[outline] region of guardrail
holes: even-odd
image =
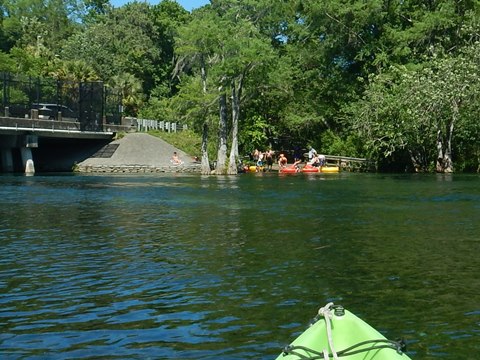
[[[33,134],[44,137],[59,137],[82,138],[110,138],[115,133],[128,131],[128,127],[123,125],[107,124],[103,124],[93,127],[88,124],[83,124],[77,121],[42,120],[38,119],[10,118],[0,116],[0,135]]]
[[[174,132],[187,130],[188,128],[186,124],[181,124],[174,122],[146,119],[130,118],[126,118],[126,122],[130,121],[132,125],[136,127],[137,131],[142,132],[146,132],[150,130],[158,130],[168,132]]]

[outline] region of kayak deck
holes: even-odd
[[[313,324],[284,349],[283,353],[278,356],[276,360],[311,359],[335,359],[339,358],[351,360],[406,360],[410,358],[402,352],[404,346],[403,342],[389,340],[368,324],[341,306],[335,306],[331,303],[321,309]]]

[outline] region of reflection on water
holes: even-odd
[[[319,307],[331,300],[342,304],[392,338],[406,337],[412,358],[423,359],[445,358],[472,359],[479,353],[480,313],[478,268],[480,197],[478,176],[435,176],[342,174],[279,176],[275,174],[248,174],[232,177],[209,177],[178,175],[118,176],[1,176],[0,237],[3,251],[0,256],[0,356],[7,359],[100,358],[269,359],[275,357],[284,345],[300,333]]]

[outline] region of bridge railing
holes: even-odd
[[[176,122],[172,122],[157,120],[147,119],[129,118],[125,118],[127,123],[130,122],[132,127],[135,127],[137,131],[142,132],[146,132],[150,130],[156,130],[168,132],[175,132],[187,130],[188,128],[186,124],[181,124]]]
[[[23,75],[0,72],[0,93],[1,99],[0,116],[28,119],[38,119],[78,121],[82,130],[95,131],[103,131],[104,124],[121,125],[122,120],[121,107],[121,95],[106,88],[102,82],[78,82],[47,78],[35,78]]]

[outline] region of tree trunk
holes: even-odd
[[[207,75],[205,65],[204,57],[202,55],[201,62],[201,73],[202,85],[203,93],[206,94],[207,90]]]
[[[228,174],[238,174],[238,161],[239,157],[238,146],[238,131],[240,108],[240,100],[242,85],[243,77],[240,77],[238,84],[238,89],[235,81],[233,81],[232,86],[232,143],[229,160]]]
[[[441,129],[438,130],[437,135],[437,154],[436,171],[444,173],[453,173],[452,148],[452,141],[454,129],[454,125],[458,117],[458,103],[455,101],[453,101],[452,108],[452,116],[451,120],[446,129],[445,142],[442,141]]]
[[[450,122],[447,137],[447,144],[444,156],[444,172],[447,173],[452,173],[453,171],[452,148],[452,141],[454,129],[454,125],[458,117],[459,110],[458,107],[458,103],[454,100],[453,107],[453,111],[451,123]]]
[[[452,138],[451,140],[451,135],[449,135],[447,140],[447,144],[443,160],[443,172],[448,173],[452,173],[453,171],[453,166],[451,144]],[[450,124],[450,129],[454,128],[453,127],[453,123]]]
[[[418,152],[415,153],[411,150],[409,150],[410,158],[415,172],[417,173],[424,172],[425,170],[425,165],[423,161],[422,162],[422,157],[420,153]]]
[[[209,159],[208,154],[208,125],[206,120],[203,125],[202,134],[202,139],[201,150],[202,154],[201,165],[201,174],[205,175],[209,175],[211,172]],[[201,62],[201,68],[202,90],[205,95],[207,91],[207,84],[205,64],[203,56],[202,55]]]
[[[206,122],[203,125],[202,137],[201,152],[202,150],[201,169],[201,174],[205,175],[209,175],[211,172],[209,161],[207,148],[208,140],[208,126]]]
[[[227,146],[227,100],[226,95],[223,91],[223,87],[220,87],[219,104],[220,109],[219,130],[219,145],[217,154],[216,175],[226,174],[226,168]]]
[[[443,172],[444,168],[444,161],[443,148],[443,144],[441,131],[440,128],[437,132],[437,151],[436,170],[438,172]]]

